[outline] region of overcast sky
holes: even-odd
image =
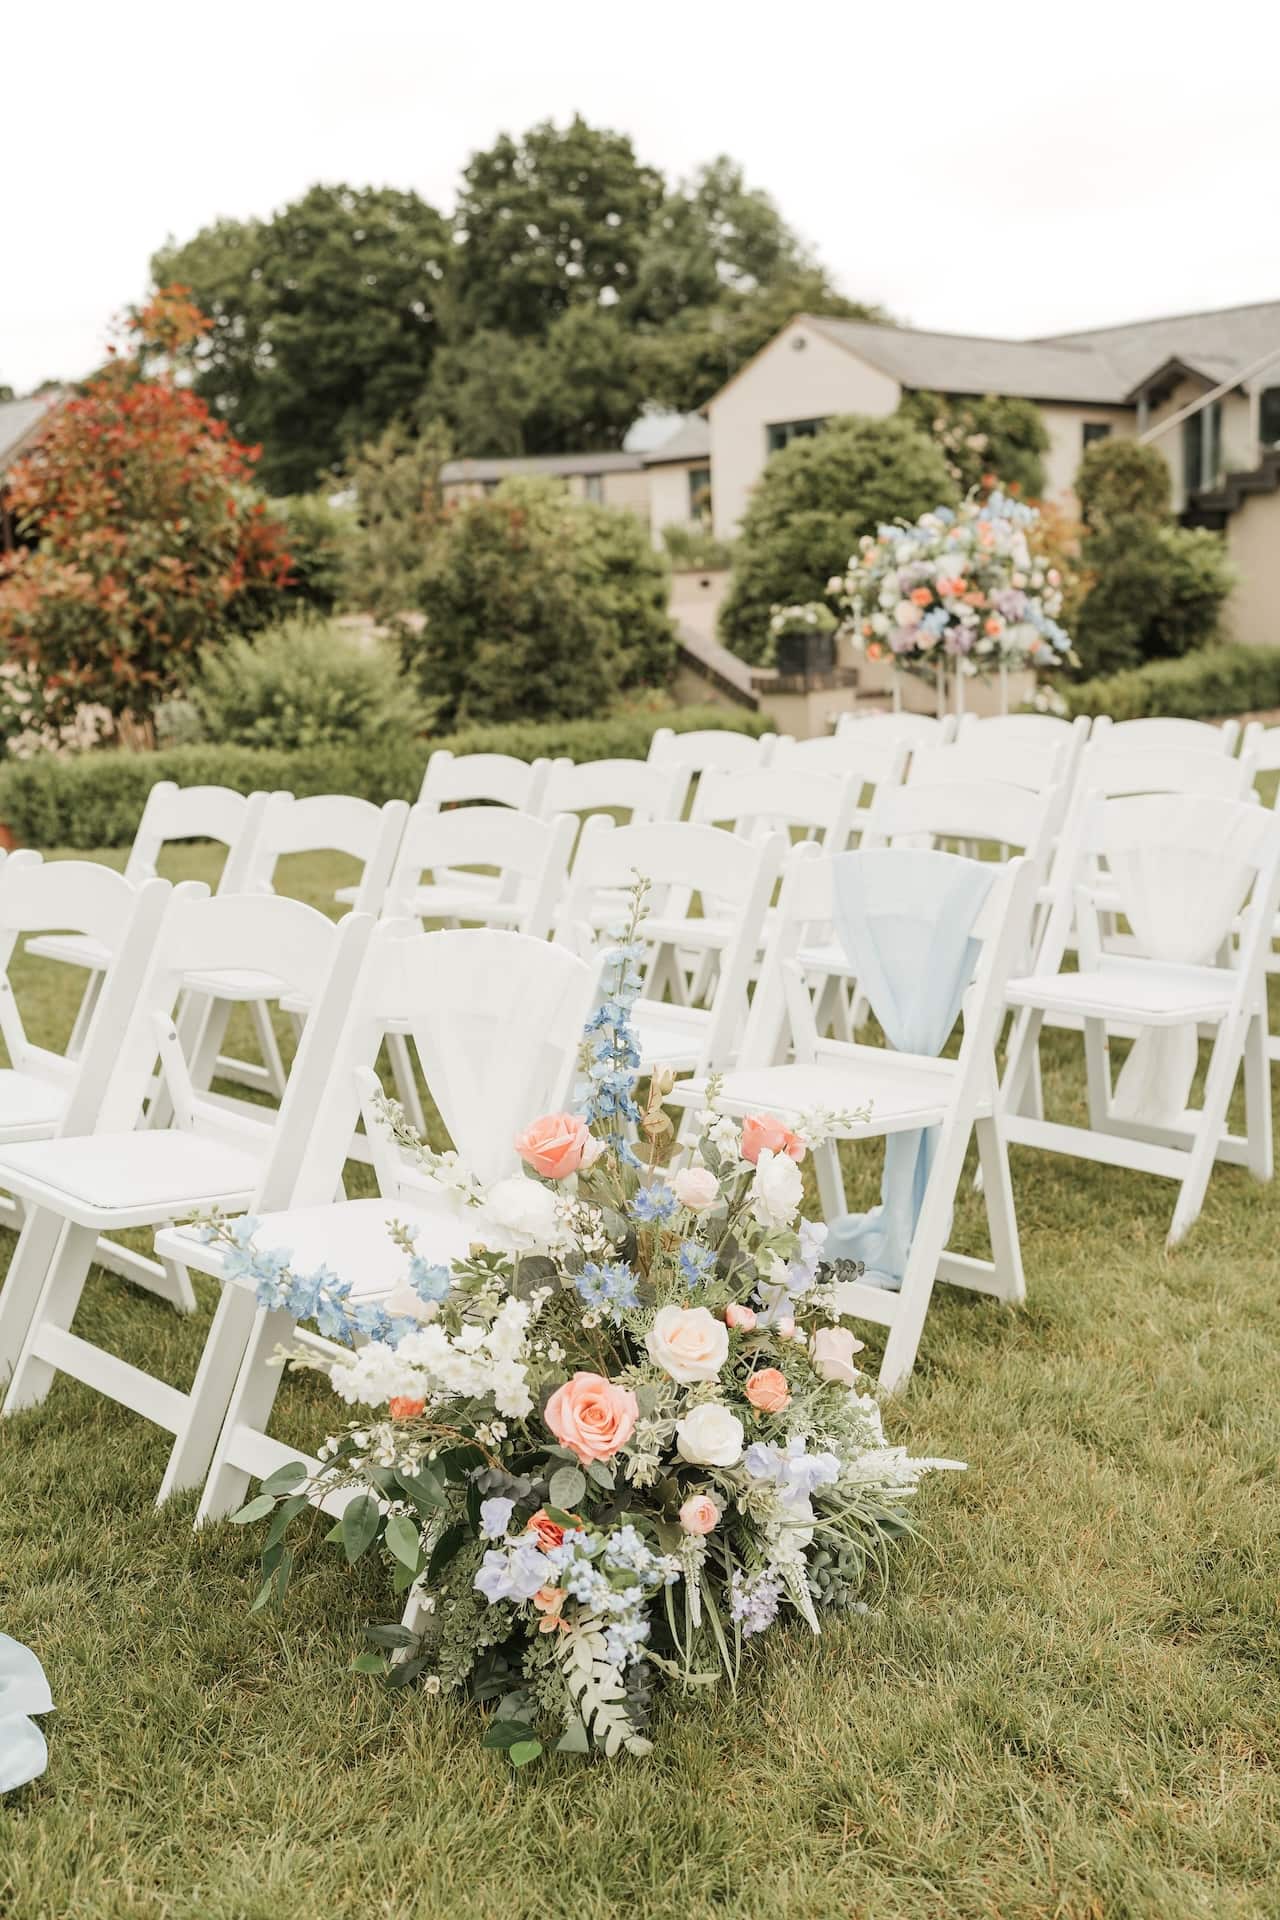
[[[720,151],[736,157],[819,253],[842,288],[920,326],[1014,337],[1280,296],[1280,165],[1276,145],[1280,11],[1271,0],[1154,7],[1131,0],[1080,0],[1056,6],[798,0],[700,5],[694,0],[540,0],[226,0],[187,9],[141,0],[116,8],[52,0],[43,7],[6,7],[0,33],[0,131],[5,159],[0,254],[0,379],[20,391],[49,376],[75,377],[97,362],[111,315],[145,290],[150,252],[171,233],[182,239],[216,217],[265,214],[318,180],[410,187],[447,211],[466,157],[498,134],[581,111],[591,122],[627,130],[641,157],[677,178]]]

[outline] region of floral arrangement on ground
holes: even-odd
[[[1042,519],[1037,509],[995,490],[984,500],[973,494],[956,510],[940,508],[911,523],[884,525],[862,538],[845,575],[834,578],[827,588],[845,610],[845,632],[873,660],[887,652],[898,666],[931,672],[947,663],[966,673],[1029,666],[1042,670],[1077,663],[1068,634],[1057,621],[1063,606],[1063,575],[1038,548]]]
[[[838,1115],[790,1127],[773,1115],[726,1116],[713,1081],[693,1122],[693,1150],[671,1157],[670,1074],[655,1074],[641,1109],[630,1014],[639,982],[634,921],[608,963],[604,998],[587,1034],[579,1110],[537,1118],[515,1142],[525,1170],[482,1192],[452,1154],[433,1154],[391,1102],[382,1111],[396,1141],[467,1215],[470,1252],[447,1267],[427,1261],[404,1232],[405,1284],[385,1302],[352,1304],[349,1283],[327,1272],[299,1275],[282,1254],[257,1251],[252,1217],[206,1228],[228,1244],[231,1272],[252,1278],[260,1298],[357,1345],[336,1359],[299,1347],[289,1361],[324,1372],[353,1417],[322,1446],[318,1473],[298,1461],[274,1474],[235,1518],[270,1521],[257,1606],[284,1594],[292,1563],[290,1530],[319,1520],[318,1500],[339,1493],[347,1500],[329,1536],[353,1562],[377,1543],[394,1567],[394,1589],[410,1598],[410,1624],[375,1626],[357,1667],[435,1691],[459,1688],[497,1709],[483,1738],[522,1766],[546,1750],[644,1753],[656,1684],[686,1690],[736,1678],[744,1646],[789,1615],[817,1634],[826,1615],[861,1606],[868,1575],[885,1576],[890,1543],[909,1531],[908,1502],[925,1470],[956,1463],[914,1459],[886,1440],[878,1396],[856,1364],[860,1343],[845,1323],[856,1266],[823,1262],[825,1227],[800,1218],[803,1157]]]

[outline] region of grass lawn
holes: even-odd
[[[389,1578],[371,1564],[354,1583],[328,1548],[299,1566],[285,1612],[249,1615],[257,1541],[227,1524],[193,1534],[194,1494],[154,1511],[166,1437],[67,1380],[0,1433],[0,1624],[42,1657],[56,1698],[47,1775],[0,1805],[0,1914],[7,1920],[364,1920],[584,1920],[743,1916],[751,1920],[1223,1920],[1280,1914],[1280,1392],[1280,1191],[1221,1168],[1192,1241],[1172,1260],[1162,1252],[1173,1187],[1119,1171],[1018,1152],[1013,1165],[1031,1300],[1020,1313],[940,1288],[915,1376],[889,1426],[916,1451],[967,1458],[969,1473],[934,1477],[917,1504],[923,1539],[898,1553],[888,1594],[816,1643],[801,1626],[770,1635],[739,1689],[660,1710],[653,1759],[592,1765],[560,1758],[515,1777],[502,1757],[480,1750],[473,1710],[351,1674],[364,1619],[387,1617]],[[78,1324],[179,1384],[191,1378],[213,1301],[189,1322],[119,1280],[94,1276]],[[37,1038],[66,1034],[80,983],[65,968],[18,962],[19,996]],[[312,1382],[286,1383],[277,1429],[315,1442],[334,1402]],[[1045,1052],[1051,1105],[1082,1099],[1079,1042],[1056,1035]],[[333,861],[297,860],[297,891],[323,905],[344,875]],[[874,1197],[880,1160],[870,1148],[850,1157],[853,1203]],[[965,1196],[956,1241],[974,1236],[980,1208]],[[181,852],[170,871],[205,876],[205,854]]]

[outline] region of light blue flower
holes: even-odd
[[[635,1218],[642,1222],[664,1222],[670,1219],[677,1210],[678,1202],[670,1187],[661,1182],[641,1187],[637,1192],[632,1203],[632,1211]]]
[[[410,1283],[415,1293],[424,1303],[437,1304],[443,1301],[452,1289],[451,1273],[447,1266],[428,1263],[415,1254],[410,1261],[409,1274]]]
[[[480,1524],[482,1537],[490,1539],[501,1539],[505,1536],[515,1504],[514,1499],[495,1496],[482,1502],[480,1509]]]

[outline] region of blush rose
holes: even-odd
[[[639,1410],[636,1394],[593,1372],[579,1371],[560,1387],[547,1402],[543,1417],[559,1443],[573,1451],[584,1465],[614,1456],[635,1430]]]

